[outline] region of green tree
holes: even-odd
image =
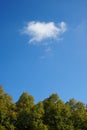
[[[44,117],[44,121],[46,125],[48,125],[49,130],[73,130],[73,126],[71,121],[69,119],[71,115],[69,106],[64,104],[64,102],[60,100],[59,96],[56,94],[52,94],[51,96],[43,101],[44,105],[45,112]]]
[[[61,103],[59,104],[63,104],[62,103],[59,98],[57,94],[52,94],[51,96],[43,101],[45,113],[44,116],[44,123],[48,126],[49,130],[53,130],[57,129],[57,122],[60,115],[59,113],[60,113],[57,108],[58,106],[57,105],[60,101]]]
[[[44,108],[43,104],[44,103],[40,102],[39,103],[35,105],[32,109],[30,114],[31,118],[30,123],[29,121],[30,124],[29,125],[30,127],[28,128],[32,128],[29,130],[48,130],[48,128],[43,122]]]
[[[36,104],[34,104],[34,100],[33,96],[32,96],[27,93],[26,92],[22,94],[17,102],[15,103],[12,102],[12,98],[8,94],[4,92],[3,88],[0,85],[0,130],[87,130],[87,106],[83,103],[74,99],[70,99],[69,101],[65,103],[61,100],[57,94],[53,94],[47,98],[43,101]]]
[[[24,92],[20,97],[17,103],[16,102],[17,110],[17,114],[18,112],[17,117],[17,121],[16,125],[19,130],[21,129],[24,130],[28,130],[28,124],[30,120],[29,118],[31,118],[29,116],[31,109],[34,105],[34,98],[30,95],[28,93]]]
[[[79,130],[84,130],[82,129],[86,130],[87,128],[87,126],[85,122],[87,122],[87,116],[86,109],[86,105],[85,104],[81,102],[77,102],[76,100],[72,99],[71,98],[69,102],[66,103],[70,106],[71,112],[71,119],[73,123],[74,129]]]
[[[17,109],[19,112],[24,111],[29,112],[30,110],[34,105],[34,100],[33,96],[30,95],[26,92],[22,93],[22,94],[16,104],[17,108]]]
[[[14,130],[15,128],[14,124],[15,126],[16,117],[16,113],[15,111],[16,107],[15,109],[15,105],[16,104],[12,103],[12,99],[8,94],[4,93],[3,89],[4,88],[0,87],[0,125],[1,129]]]

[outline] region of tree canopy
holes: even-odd
[[[42,101],[41,101],[36,104],[34,102],[34,97],[26,92],[23,92],[16,103],[15,104],[12,100],[12,98],[9,94],[5,93],[1,85],[0,88],[0,130],[87,130],[87,105],[79,101],[77,101],[74,99],[73,98],[68,101],[64,103],[59,97],[57,94],[52,94],[47,98]]]

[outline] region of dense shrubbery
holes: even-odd
[[[76,100],[72,99],[65,103],[59,98],[57,94],[53,94],[47,98],[43,101],[39,102],[36,104],[34,104],[34,99],[32,96],[27,93],[23,93],[17,102],[15,103],[12,102],[12,99],[9,95],[4,92],[2,87],[0,87],[0,130],[87,130],[87,113],[86,106],[85,104],[81,102],[77,102]]]

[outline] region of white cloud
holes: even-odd
[[[40,42],[47,39],[59,39],[60,35],[64,33],[67,29],[66,23],[65,22],[61,22],[57,24],[56,24],[53,22],[47,22],[49,23],[43,22],[37,22],[33,21],[28,23],[27,24],[24,28],[22,32],[23,33],[29,36],[29,43],[31,43],[35,44],[35,42],[38,43],[36,42]]]

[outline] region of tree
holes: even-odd
[[[29,126],[31,126],[28,128],[32,128],[29,130],[48,130],[48,128],[43,122],[44,108],[43,104],[44,103],[40,102],[34,106],[31,111],[30,116],[31,118]]]
[[[86,106],[85,104],[81,102],[77,102],[76,100],[72,99],[71,98],[69,102],[66,103],[69,105],[71,112],[71,119],[73,123],[74,129],[79,130],[84,130],[82,129],[86,130],[87,128],[87,126],[85,122],[87,121],[87,117]]]
[[[0,125],[1,129],[12,130],[16,129],[15,128],[14,123],[15,125],[16,118],[15,105],[16,104],[12,103],[12,99],[8,94],[4,93],[3,89],[4,88],[0,87]]]
[[[32,108],[34,104],[34,100],[33,96],[30,95],[26,92],[24,92],[20,97],[16,104],[17,108],[17,109],[19,112],[24,111],[29,112],[31,108]]]
[[[87,106],[83,103],[74,99],[70,99],[69,101],[65,103],[61,100],[57,94],[53,94],[51,95],[43,101],[40,102],[36,104],[34,104],[34,97],[25,92],[20,96],[19,100],[15,103],[12,102],[12,98],[8,94],[4,92],[3,88],[0,85],[0,130],[87,130]]]
[[[17,117],[17,121],[16,125],[19,130],[22,129],[23,130],[27,130],[28,129],[29,117],[29,116],[31,109],[34,105],[34,98],[32,96],[25,92],[25,93],[22,94],[19,99],[17,103],[16,102],[17,109],[17,113],[18,113]]]
[[[69,120],[71,115],[69,106],[65,104],[64,103],[62,100],[60,100],[59,96],[56,94],[52,94],[51,96],[43,101],[44,105],[45,112],[44,117],[44,122],[47,126],[48,125],[49,130],[74,130],[73,127],[72,122]]]

